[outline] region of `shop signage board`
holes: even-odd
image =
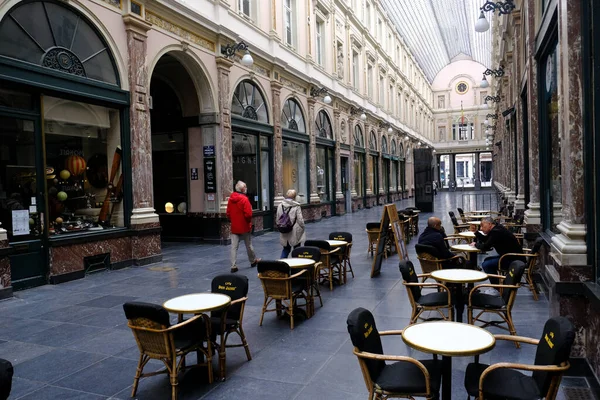
[[[198,168],[191,168],[191,171],[190,176],[191,180],[198,180],[199,178],[198,172]]]
[[[204,175],[205,193],[216,193],[216,164],[214,158],[204,158]]]
[[[204,157],[215,157],[215,146],[213,145],[209,145],[207,146],[203,146],[203,151]]]
[[[408,254],[406,250],[402,228],[399,221],[397,211],[395,204],[386,204],[384,208],[380,226],[380,232],[377,244],[371,272],[371,278],[372,278],[380,274],[382,263],[384,256],[386,243],[390,240],[395,240],[395,244],[400,260],[408,260]],[[394,235],[393,239],[389,236]]]

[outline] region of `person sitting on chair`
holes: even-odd
[[[504,257],[502,266],[498,266],[499,259],[505,254],[510,253],[523,253],[522,247],[515,236],[503,226],[498,224],[490,217],[486,217],[481,220],[480,227],[481,231],[475,232],[476,240],[470,244],[484,252],[494,248],[498,255],[494,256],[486,257],[481,266],[484,271],[488,274],[497,274],[498,269],[507,270],[511,262],[517,260],[525,261],[523,257]],[[495,284],[499,283],[498,278],[490,278],[490,283]]]
[[[436,256],[442,259],[447,259],[457,256],[448,249],[446,241],[445,242],[446,235],[440,218],[434,217],[430,217],[428,220],[427,226],[418,239],[418,244],[433,246],[437,251]],[[450,268],[457,268],[464,264],[464,259],[462,258],[457,258],[441,266],[445,269]]]

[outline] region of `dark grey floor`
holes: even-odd
[[[49,285],[15,293],[15,298],[0,302],[0,357],[10,360],[16,368],[11,399],[129,399],[139,352],[122,310],[122,303],[132,300],[160,303],[175,296],[209,290],[211,279],[216,275],[229,271],[229,247],[203,244],[164,244],[164,261],[155,265],[96,273],[81,280],[59,285]],[[230,349],[227,354],[228,380],[208,385],[202,370],[190,370],[180,380],[180,399],[329,399],[367,399],[367,392],[346,328],[347,314],[357,306],[373,310],[379,330],[404,328],[409,322],[410,305],[397,268],[399,258],[395,255],[384,261],[381,275],[373,280],[369,276],[373,259],[367,254],[365,223],[380,220],[382,206],[307,225],[307,238],[326,239],[329,232],[336,230],[350,231],[354,236],[352,263],[356,275],[347,285],[335,288],[333,292],[322,288],[324,308],[317,307],[314,318],[298,323],[292,332],[287,321],[278,319],[271,313],[266,316],[262,327],[258,326],[263,294],[255,269],[250,269],[243,249],[239,250],[239,273],[250,277],[250,290],[243,324],[254,360],[247,363],[243,349]],[[520,289],[514,312],[518,335],[538,337],[548,316],[548,302],[544,295],[536,303],[527,289]],[[499,342],[493,351],[480,357],[483,362],[510,361],[532,363],[535,349],[531,346],[516,350],[511,344]],[[141,380],[137,399],[170,399],[170,387],[166,375]],[[265,259],[279,259],[278,233],[270,233],[253,239],[257,255]],[[442,216],[447,230],[452,230],[447,211],[455,209],[459,193],[440,193],[436,198],[436,215]],[[453,396],[464,400],[463,377],[469,358],[454,358]],[[384,338],[385,353],[430,358],[406,347],[400,338]],[[587,383],[577,379],[566,381],[565,386],[584,389]],[[411,260],[416,260],[413,240],[408,247]],[[412,200],[405,200],[397,205],[400,209],[413,204]],[[420,219],[421,230],[430,214],[423,213]],[[157,369],[162,366],[153,361],[147,368]],[[566,398],[564,388],[559,398]]]

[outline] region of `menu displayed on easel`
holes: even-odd
[[[386,204],[384,208],[380,226],[380,231],[376,248],[376,251],[372,266],[371,277],[372,278],[380,274],[382,262],[385,255],[385,251],[386,243],[392,239],[388,236],[391,234],[394,236],[395,244],[400,260],[408,260],[408,254],[406,249],[402,227],[398,218],[397,210],[395,204]]]

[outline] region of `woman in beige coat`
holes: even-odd
[[[279,221],[281,216],[285,212],[287,212],[290,220],[293,225],[292,230],[286,233],[280,233],[280,243],[283,247],[281,258],[287,258],[292,249],[300,246],[301,243],[305,241],[305,227],[300,204],[295,201],[297,194],[296,190],[291,189],[287,191],[285,198],[282,203],[278,206],[276,216],[276,221]]]

